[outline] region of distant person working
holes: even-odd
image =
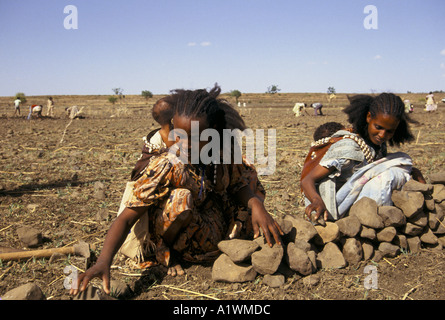
[[[21,101],[18,97],[14,102],[14,106],[15,110],[14,111],[14,117],[18,112],[19,117],[20,115],[20,107]]]
[[[314,103],[311,105],[314,109],[314,115],[323,115],[322,110],[323,105],[320,103]]]
[[[34,116],[38,117],[36,118],[41,118],[42,116],[42,105],[33,105],[31,106],[30,107],[30,111],[27,118],[29,120]]]

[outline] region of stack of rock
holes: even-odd
[[[362,198],[351,207],[347,216],[335,221],[316,225],[300,217],[288,215],[278,221],[285,234],[282,245],[267,246],[263,237],[252,240],[228,240],[220,242],[219,247],[222,253],[212,267],[212,277],[214,281],[242,282],[254,280],[258,274],[264,275],[264,282],[274,287],[284,283],[284,274],[290,269],[302,276],[313,274],[320,268],[341,268],[358,263],[363,260],[378,261],[384,257],[395,257],[401,252],[417,252],[422,248],[444,249],[445,243],[445,172],[430,175],[430,184],[423,184],[413,180],[406,183],[400,191],[394,191],[392,195],[394,206],[378,206],[374,200],[367,198]]]

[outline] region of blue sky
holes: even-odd
[[[0,0],[0,96],[11,96],[20,91],[28,95],[85,94],[112,94],[112,88],[121,87],[124,94],[140,94],[142,90],[149,90],[155,94],[164,94],[175,88],[192,89],[210,87],[217,81],[225,92],[236,89],[244,93],[265,92],[270,85],[278,85],[282,92],[325,92],[330,85],[338,91],[350,93],[391,91],[396,93],[445,90],[445,1],[441,0],[213,0],[18,0]],[[70,15],[63,10],[68,4],[77,7],[77,29],[66,29],[63,22]],[[364,23],[371,12],[363,12],[366,5],[373,5],[377,10],[377,29],[366,29]]]

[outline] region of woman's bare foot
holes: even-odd
[[[168,266],[168,270],[167,274],[173,276],[180,275],[184,275],[185,273],[185,272],[180,264],[176,264],[176,265],[169,267]]]

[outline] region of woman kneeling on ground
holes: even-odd
[[[312,220],[317,220],[320,216],[327,220],[337,220],[346,214],[351,206],[362,197],[367,197],[375,200],[378,205],[392,205],[391,195],[393,190],[399,189],[411,178],[425,184],[425,180],[419,170],[413,167],[411,158],[403,152],[387,153],[387,143],[398,146],[414,139],[409,129],[408,122],[413,122],[404,111],[404,104],[400,97],[390,93],[383,93],[378,96],[358,95],[350,98],[350,105],[343,110],[348,115],[348,121],[352,126],[352,130],[339,130],[331,137],[346,137],[332,144],[316,166],[306,175],[301,179],[301,187],[306,199],[305,215]]]
[[[140,177],[135,182],[132,194],[124,209],[113,223],[106,237],[102,251],[95,265],[79,276],[77,289],[71,289],[71,295],[85,290],[88,283],[95,276],[102,279],[105,293],[110,293],[110,267],[114,257],[134,226],[135,234],[137,226],[150,231],[142,236],[140,250],[144,259],[150,256],[158,263],[165,265],[170,276],[185,274],[179,263],[181,259],[192,262],[214,261],[219,254],[217,245],[220,241],[231,238],[247,238],[258,237],[261,230],[270,246],[274,243],[281,244],[282,230],[266,210],[263,203],[264,197],[259,196],[256,187],[258,183],[255,168],[246,162],[226,164],[219,160],[212,164],[203,164],[200,158],[197,164],[190,163],[190,142],[193,138],[192,121],[199,124],[199,134],[208,127],[217,130],[222,138],[223,129],[227,127],[225,114],[228,106],[226,101],[217,98],[221,90],[217,85],[211,90],[175,90],[170,101],[174,106],[173,133],[179,129],[187,134],[189,161],[178,161],[177,155],[172,152],[166,152],[153,156]],[[199,153],[208,142],[199,140]],[[179,145],[183,138],[176,140]]]

